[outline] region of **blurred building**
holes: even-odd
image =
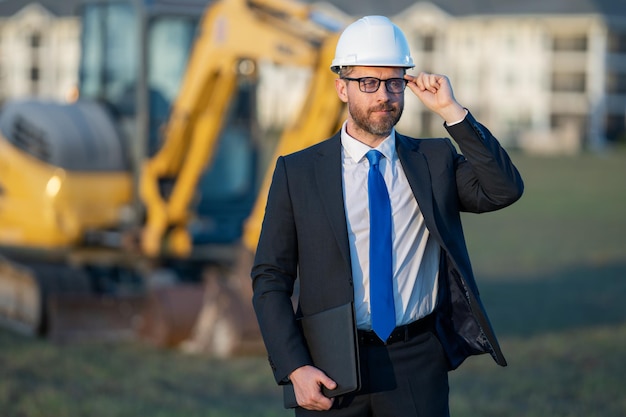
[[[78,75],[80,22],[76,14],[77,0],[0,0],[0,102],[12,97],[36,96],[46,98],[65,99],[76,86]]]
[[[346,23],[362,15],[379,14],[390,16],[409,37],[418,71],[422,70],[447,74],[451,79],[457,97],[507,145],[539,152],[573,153],[581,149],[603,149],[607,143],[626,140],[626,2],[611,0],[387,0],[305,0]],[[80,23],[75,10],[81,0],[0,0],[0,99],[28,95],[63,99],[76,84],[78,75]],[[261,84],[261,125],[269,128],[283,125],[298,108],[308,76],[301,71],[283,72],[269,67]],[[400,125],[403,132],[416,135],[442,135],[441,121],[429,112],[412,95],[408,94],[405,114]]]
[[[355,17],[371,14],[386,14],[404,30],[411,44],[417,71],[444,73],[450,77],[458,99],[491,128],[498,137],[507,144],[538,152],[577,152],[580,148],[601,149],[609,142],[626,140],[626,2],[610,0],[497,0],[433,0],[429,1],[391,0],[384,2],[376,0],[329,0],[329,4]],[[418,135],[441,131],[441,122],[407,94],[407,105],[401,125],[405,130]]]

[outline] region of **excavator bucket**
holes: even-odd
[[[130,340],[136,337],[136,326],[140,312],[145,304],[145,299],[143,295],[108,296],[104,295],[78,294],[67,293],[51,295],[48,300],[47,313],[47,333],[50,340],[63,343],[93,341],[111,341]]]
[[[169,348],[177,346],[189,337],[202,305],[203,299],[203,285],[190,283],[186,284],[178,283],[174,285],[168,285],[148,290],[144,306],[141,312],[137,329],[140,338],[156,346]]]
[[[202,306],[189,339],[180,346],[183,352],[195,354],[205,354],[215,357],[226,357],[265,354],[265,349],[251,302],[252,292],[249,274],[253,255],[242,248],[238,254],[237,268],[224,274],[217,268],[206,269],[204,277],[204,293]]]

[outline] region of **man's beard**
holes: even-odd
[[[398,122],[402,114],[403,110],[402,105],[397,108],[389,104],[382,104],[370,109],[365,109],[359,108],[351,103],[348,103],[350,114],[357,127],[373,135],[383,137],[390,135],[393,128]],[[372,113],[377,111],[389,111],[388,115],[377,121],[370,120]]]

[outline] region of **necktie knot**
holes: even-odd
[[[378,167],[380,160],[383,156],[381,152],[376,150],[371,150],[366,153],[366,156],[371,166],[376,167]]]

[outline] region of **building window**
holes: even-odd
[[[433,52],[435,45],[435,40],[433,35],[423,34],[425,35],[419,35],[415,37],[415,44],[420,51],[425,52]]]
[[[30,46],[32,49],[36,49],[40,47],[41,45],[41,36],[39,33],[35,32],[30,37]]]
[[[31,67],[29,72],[30,86],[30,93],[34,95],[38,95],[40,92],[40,69],[36,66],[32,66],[34,67]]]
[[[431,52],[435,50],[435,40],[434,36],[430,35],[427,35],[422,37],[422,50],[425,52]]]
[[[585,115],[572,114],[564,113],[555,113],[551,115],[550,120],[552,129],[556,129],[563,128],[569,125],[575,126],[579,131],[584,132],[587,130],[587,120]]]
[[[552,73],[552,92],[572,92],[581,93],[586,91],[586,77],[584,73]]]
[[[607,48],[609,53],[626,53],[626,33],[622,32],[609,32],[608,37],[608,43]]]
[[[31,67],[30,70],[30,80],[33,82],[38,82],[40,78],[40,72],[38,67]]]
[[[626,94],[626,73],[607,73],[607,79],[606,92],[609,94]]]
[[[605,128],[607,139],[611,141],[622,141],[626,140],[626,118],[623,114],[621,115],[607,115],[605,122]]]
[[[28,72],[28,76],[30,81],[30,93],[37,96],[40,92],[40,85],[41,73],[39,65],[40,57],[39,58],[41,43],[42,45],[42,37],[40,33],[36,31],[32,32],[28,38],[28,42],[30,47],[31,55],[31,64]]]
[[[576,36],[554,36],[552,44],[552,50],[556,52],[582,52],[587,51],[588,45],[588,38],[584,35],[580,35]]]

